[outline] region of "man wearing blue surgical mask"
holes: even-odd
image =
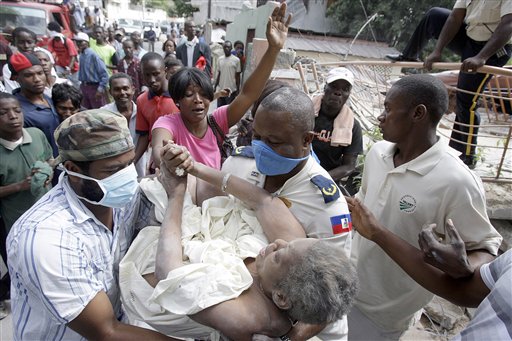
[[[253,124],[253,137],[252,146],[237,148],[234,153],[223,165],[222,170],[231,173],[263,188],[283,200],[304,228],[308,237],[323,239],[336,244],[350,255],[351,241],[351,223],[349,211],[345,200],[339,189],[328,173],[311,155],[311,143],[314,136],[312,131],[315,123],[315,117],[313,104],[308,95],[301,91],[290,87],[282,87],[264,98],[256,111]],[[329,325],[312,325],[306,326],[299,324],[293,327],[288,336],[292,339],[307,339],[320,332],[319,337],[323,340],[342,340],[346,338],[347,330],[346,318]],[[295,238],[293,234],[285,230],[265,231],[269,240],[281,239],[289,241]]]
[[[56,186],[31,207],[13,226],[7,239],[8,265],[12,277],[11,296],[13,315],[13,333],[16,340],[44,340],[48,339],[67,340],[97,339],[140,340],[174,340],[156,332],[124,324],[125,319],[121,305],[118,278],[119,262],[125,254],[135,233],[138,218],[147,214],[147,205],[141,204],[136,173],[133,163],[134,147],[125,116],[102,109],[79,112],[63,121],[54,134],[59,153],[57,161],[63,171]]]

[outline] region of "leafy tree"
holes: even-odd
[[[174,17],[187,17],[192,16],[193,13],[198,11],[198,8],[195,7],[191,5],[189,0],[174,0],[174,6],[169,8],[168,13],[169,16]]]
[[[386,42],[400,50],[404,48],[409,38],[426,11],[433,6],[433,0],[362,0],[358,1],[336,0],[329,7],[326,14],[333,19],[341,33],[346,36],[354,37],[367,20],[367,18],[378,12],[378,17],[371,22],[371,26],[367,26],[359,37],[373,41],[373,35],[377,41]],[[454,0],[435,0],[435,6],[449,8],[453,8]]]

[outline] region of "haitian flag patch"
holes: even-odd
[[[333,216],[335,217],[330,217],[331,224],[333,232],[333,234],[339,234],[349,232],[352,230],[352,225],[351,218],[350,214],[342,214],[344,215]]]

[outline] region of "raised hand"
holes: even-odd
[[[454,226],[452,220],[448,219],[445,226],[446,233],[450,240],[448,244],[441,243],[435,236],[433,231],[437,224],[432,224],[425,226],[419,235],[419,245],[423,253],[423,257],[425,262],[443,271],[453,278],[461,278],[469,276],[474,273],[474,269],[471,265],[468,260],[464,242],[461,238]]]
[[[282,3],[281,5],[276,7],[273,11],[271,16],[267,22],[266,35],[269,47],[272,47],[281,49],[284,45],[287,35],[289,25],[291,21],[291,15],[290,13],[286,19],[285,17],[286,7],[287,9],[286,3]]]

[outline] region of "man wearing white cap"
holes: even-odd
[[[362,135],[361,128],[347,102],[354,82],[354,77],[351,71],[343,67],[339,67],[330,70],[326,79],[326,83],[323,94],[313,98],[316,114],[314,131],[316,136],[313,142],[313,149],[319,159],[321,164],[329,173],[333,179],[337,182],[353,173],[355,169],[358,154],[362,153]]]
[[[80,89],[84,95],[82,105],[88,109],[95,109],[106,105],[106,92],[108,80],[109,78],[106,66],[102,59],[89,47],[89,36],[83,32],[79,32],[74,38],[75,41],[80,52],[79,79],[81,83]]]

